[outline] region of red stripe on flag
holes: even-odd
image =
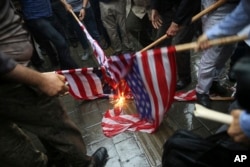
[[[150,69],[151,68],[153,68],[154,67],[150,67],[149,62],[148,64],[148,59],[152,58],[150,57],[149,58],[148,51],[147,52],[143,52],[142,55],[142,60],[141,60],[145,76],[146,82],[150,90],[149,89],[150,93],[150,94],[153,99],[150,100],[153,100],[152,109],[154,109],[154,111],[155,111],[153,116],[155,124],[158,125],[159,123],[159,115],[158,111],[159,111],[158,105],[154,105],[157,104],[158,99],[155,98],[157,95],[155,91],[154,90],[153,80],[152,75]],[[150,56],[155,57],[155,54],[151,55]],[[157,56],[159,56],[158,53]],[[155,70],[157,69],[152,69]]]

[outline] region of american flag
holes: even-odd
[[[197,99],[196,94],[196,93],[195,89],[191,89],[193,90],[185,91],[179,91],[175,93],[174,99],[178,101],[195,101]]]
[[[103,97],[109,97],[111,89],[109,89],[109,88],[104,80],[104,77],[102,68],[83,68],[79,69],[75,69],[58,71],[56,72],[65,76],[67,81],[69,84],[69,92],[74,98],[78,99],[82,99],[89,100],[98,98]]]
[[[78,22],[78,23],[82,29],[86,36],[90,44],[96,59],[101,66],[107,66],[107,58],[104,52],[96,40],[91,37],[91,36],[83,24],[79,21]]]
[[[138,52],[135,54],[126,54],[119,56],[112,57],[107,59],[104,52],[93,38],[89,34],[83,24],[79,22],[89,41],[94,52],[94,54],[100,66],[99,68],[87,68],[57,71],[59,73],[65,76],[69,84],[71,95],[78,99],[94,99],[102,97],[108,97],[112,96],[110,90],[120,83],[121,80],[128,84],[130,89],[126,89],[125,91],[132,91],[138,113],[133,115],[126,115],[121,108],[115,108],[107,111],[104,115],[102,122],[103,131],[105,135],[111,137],[126,130],[135,131],[139,131],[151,133],[157,129],[162,121],[163,116],[172,104],[175,91],[176,79],[175,54],[175,48],[171,46],[142,52]],[[108,87],[107,92],[103,87]]]
[[[98,98],[103,97],[112,97],[115,95],[111,95],[111,91],[116,85],[116,83],[112,77],[113,75],[110,74],[108,70],[108,60],[104,52],[95,39],[93,39],[83,24],[79,21],[78,22],[79,26],[81,27],[87,38],[93,51],[94,55],[100,66],[99,68],[92,68],[94,67],[87,68],[83,68],[67,70],[57,71],[56,72],[65,76],[67,81],[69,84],[69,92],[74,98],[79,99],[89,100]]]
[[[110,63],[110,71],[116,71],[117,75],[118,73],[117,78],[124,76],[132,92],[134,97],[137,110],[140,115],[125,115],[121,112],[117,112],[118,109],[113,110],[109,110],[108,113],[104,117],[102,123],[104,134],[107,136],[111,136],[117,134],[121,132],[121,130],[125,130],[153,132],[157,129],[162,121],[163,116],[170,107],[174,99],[173,98],[175,93],[176,79],[175,52],[175,47],[164,47],[158,49],[150,50],[142,52],[137,52],[133,58],[131,55],[130,59],[124,55],[118,59],[122,60],[118,63]],[[119,67],[122,72],[118,72]],[[128,66],[130,66],[129,71]]]

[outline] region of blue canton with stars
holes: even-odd
[[[149,95],[144,85],[139,71],[137,59],[135,59],[134,62],[133,66],[131,70],[126,77],[126,80],[130,88],[133,93],[134,99],[135,99],[136,107],[142,119],[151,120],[153,120],[152,115],[152,109],[151,107]],[[147,75],[146,73],[145,75]]]

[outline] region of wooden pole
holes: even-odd
[[[227,0],[219,0],[213,4],[199,13],[197,14],[193,17],[192,18],[191,22],[195,22],[196,21],[206,14],[216,9],[225,3]]]
[[[224,37],[208,41],[209,45],[212,46],[219,45],[223,45],[227,44],[234,43],[245,40],[248,38],[248,35],[244,35],[242,36],[234,35],[236,36],[232,36]],[[175,46],[176,52],[179,52],[188,50],[192,49],[196,49],[198,46],[197,42],[192,42],[190,43],[183,44],[177,45]]]
[[[74,10],[69,10],[69,11],[73,16],[76,20],[76,21],[80,22],[80,21],[73,11]]]
[[[149,49],[150,49],[163,41],[168,38],[168,35],[166,34],[164,35],[158,39],[147,46],[145,47],[141,50],[140,51],[140,52],[145,51]]]
[[[227,1],[228,0],[219,0],[213,4],[199,13],[194,16],[193,16],[191,21],[192,23],[196,21],[202,17],[204,15],[216,9]],[[141,52],[149,49],[155,46],[163,41],[168,38],[170,37],[166,34],[164,35],[144,48],[140,50]]]

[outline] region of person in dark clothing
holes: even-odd
[[[10,5],[10,0],[0,0],[0,9],[0,39],[0,161],[2,166],[35,167],[46,167],[52,164],[58,167],[103,167],[108,157],[107,150],[103,147],[99,148],[92,156],[88,156],[86,152],[86,148],[80,131],[73,121],[69,117],[60,102],[57,96],[69,90],[64,76],[54,73],[40,73],[27,67],[31,58],[33,49],[29,39],[29,34],[22,26],[20,17],[14,13],[14,9]],[[40,151],[34,146],[26,131],[33,133],[40,139],[46,150],[46,154]]]
[[[51,2],[48,0],[41,0],[37,1],[33,0],[20,0],[21,5],[24,19],[27,26],[29,30],[36,39],[40,39],[41,40],[45,39],[51,42],[55,47],[58,54],[59,64],[60,62],[60,68],[63,70],[68,69],[72,69],[79,68],[77,64],[70,55],[70,51],[67,41],[66,43],[64,32],[62,28],[55,18],[52,11]],[[45,44],[43,41],[41,44]],[[47,48],[42,46],[42,47],[46,49]]]
[[[101,19],[101,14],[100,9],[99,0],[91,0],[89,1],[93,9],[94,13],[97,26],[98,30],[99,33],[104,40],[103,44],[102,45],[103,49],[107,49],[111,44],[111,42],[106,29],[103,24],[102,20]]]
[[[136,39],[137,39],[139,43],[143,48],[147,46],[153,42],[152,37],[152,30],[153,28],[149,19],[150,13],[150,0],[127,0],[127,11],[126,26],[131,35]]]
[[[191,22],[192,17],[197,14],[200,10],[200,4],[201,4],[200,0],[168,0],[170,1],[162,0],[152,0],[152,9],[151,20],[153,27],[157,29],[156,40],[166,34],[168,35],[168,38],[161,43],[158,47],[162,46],[166,46],[179,44],[191,42],[196,34],[196,32],[198,29],[198,22],[192,23]],[[190,51],[184,51],[186,52],[176,53],[177,69],[178,79],[177,83],[176,90],[180,90],[186,87],[191,81],[190,53]]]

